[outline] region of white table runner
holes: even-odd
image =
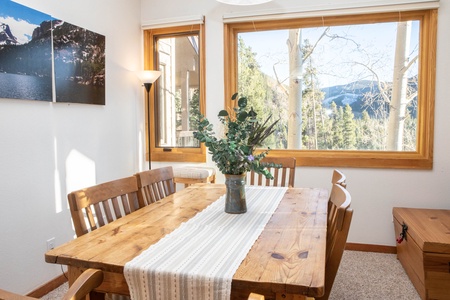
[[[131,299],[142,300],[148,299],[155,300],[229,300],[231,293],[231,283],[233,275],[262,231],[283,197],[287,189],[283,187],[270,187],[246,186],[247,212],[244,214],[228,214],[224,212],[225,194],[191,219],[150,247],[124,266],[124,274],[130,290]]]

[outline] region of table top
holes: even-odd
[[[247,297],[249,291],[267,295],[286,294],[300,294],[312,297],[322,295],[324,291],[328,190],[316,188],[289,188],[260,236],[251,249],[233,277],[232,286],[232,299],[236,298]],[[80,268],[97,268],[107,272],[123,274],[124,265],[160,239],[177,228],[220,197],[225,194],[225,186],[221,184],[196,184],[138,210],[124,217],[49,251],[45,255],[45,262],[67,265]]]

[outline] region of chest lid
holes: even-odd
[[[394,219],[401,224],[405,223],[408,227],[407,234],[416,242],[423,252],[440,253],[450,253],[450,210],[429,209],[407,208],[401,208],[395,207],[393,210]]]

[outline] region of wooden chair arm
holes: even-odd
[[[3,300],[35,300],[35,298],[27,297],[29,296],[24,296],[9,292],[5,290],[0,289],[0,299]]]
[[[100,285],[103,281],[103,273],[101,270],[93,269],[88,269],[82,273],[72,285],[67,292],[63,298],[63,300],[78,300],[82,299],[94,289]]]

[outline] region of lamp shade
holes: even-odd
[[[224,4],[239,5],[255,5],[264,3],[272,1],[273,0],[216,0],[219,2],[226,3]]]
[[[138,76],[142,83],[153,83],[160,77],[161,73],[160,71],[155,71],[145,70],[147,71],[142,71],[138,73]]]

